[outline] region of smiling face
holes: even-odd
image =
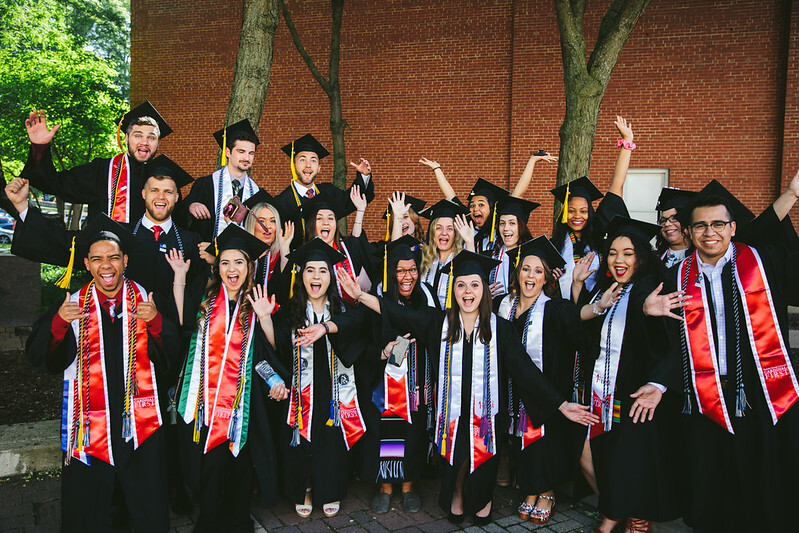
[[[585,198],[578,196],[573,196],[568,199],[567,224],[570,229],[579,237],[588,220],[589,214],[589,206],[588,202]]]
[[[84,264],[94,280],[97,289],[107,296],[112,297],[118,292],[123,282],[123,273],[127,264],[128,256],[121,251],[116,241],[102,240],[94,243],[90,246],[88,254],[84,260]]]
[[[248,271],[248,261],[245,255],[239,250],[225,250],[220,253],[219,260],[219,272],[222,282],[227,290],[230,299],[235,299],[241,289],[245,284]]]
[[[483,281],[478,274],[472,274],[457,277],[454,281],[453,286],[453,292],[456,301],[462,313],[471,314],[479,311],[479,307],[483,294]]]
[[[413,235],[415,229],[415,225],[409,211],[408,211],[402,216],[401,223],[402,235]]]
[[[677,211],[675,208],[671,208],[662,212],[660,220],[661,229],[660,232],[662,237],[671,248],[684,245],[684,240],[681,223],[676,219]]]
[[[433,243],[441,254],[451,251],[455,242],[455,233],[454,220],[449,217],[441,217],[435,220],[433,235]]]
[[[503,243],[508,249],[515,247],[519,242],[519,229],[518,220],[515,215],[501,215],[499,221],[499,233],[503,241]]]
[[[158,149],[159,141],[157,132],[154,126],[143,124],[145,125],[133,125],[126,136],[126,140],[129,156],[140,162],[144,162],[148,161],[154,157]]]
[[[619,236],[614,239],[610,247],[607,260],[608,268],[612,276],[615,281],[624,284],[630,282],[635,272],[637,265],[637,258],[633,244],[629,237],[623,236]]]
[[[336,220],[334,212],[328,209],[321,209],[316,213],[315,226],[316,236],[321,238],[327,245],[332,245],[335,236]]]
[[[309,300],[313,302],[323,300],[325,297],[331,282],[330,266],[324,261],[308,261],[305,265],[302,271],[302,281]]]
[[[704,262],[715,265],[718,260],[725,254],[736,231],[736,222],[727,223],[719,232],[709,226],[714,222],[726,222],[731,220],[732,216],[724,205],[715,205],[717,206],[698,207],[693,210],[690,234],[692,242]],[[703,223],[708,227],[701,231],[694,229],[694,224]]]
[[[527,299],[534,300],[540,295],[546,282],[546,272],[542,261],[538,256],[530,255],[524,258],[518,270],[518,278],[521,295]]]
[[[256,150],[256,145],[252,142],[240,139],[235,142],[233,146],[226,148],[226,154],[228,158],[228,167],[245,173],[249,171],[253,162]]]
[[[313,185],[315,179],[320,169],[320,164],[318,156],[315,152],[305,151],[296,153],[294,163],[296,172],[299,180],[302,185],[309,188]]]
[[[265,207],[256,212],[256,219],[261,222],[266,229],[266,232],[260,224],[256,223],[254,226],[253,235],[266,244],[271,246],[275,242],[277,227],[276,218],[271,209]]]
[[[175,205],[179,198],[179,192],[174,181],[170,178],[159,179],[155,176],[148,178],[142,191],[142,196],[144,200],[146,211],[146,216],[152,221],[158,223],[165,221],[170,217]]]
[[[418,280],[418,271],[416,262],[412,259],[398,261],[395,271],[396,279],[400,295],[405,298],[409,298]]]
[[[483,224],[488,220],[491,212],[491,207],[487,197],[484,196],[474,195],[469,204],[470,215],[475,224],[478,228],[482,228]]]

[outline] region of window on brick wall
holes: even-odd
[[[669,169],[629,169],[623,189],[623,197],[632,218],[649,222],[657,223],[656,204],[662,188],[668,185]]]

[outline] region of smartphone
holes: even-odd
[[[401,366],[405,358],[410,342],[408,338],[402,336],[398,336],[395,340],[399,342],[393,346],[388,362],[398,367]]]

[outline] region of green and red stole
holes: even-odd
[[[252,347],[254,316],[252,312],[248,314],[244,326],[238,321],[238,314],[242,299],[241,291],[232,314],[229,307],[227,289],[222,285],[212,301],[200,326],[192,336],[177,411],[186,423],[194,423],[194,442],[199,442],[201,429],[208,426],[208,432],[203,447],[204,454],[227,441],[233,455],[237,456],[247,442],[249,418],[252,366]]]
[[[130,191],[130,170],[129,157],[127,153],[115,155],[109,162],[107,199],[108,197],[107,212],[110,219],[121,223],[130,223],[130,195],[135,194],[140,191]]]
[[[475,323],[473,335],[472,352],[472,391],[462,391],[463,373],[463,352],[465,332],[460,318],[456,327],[460,327],[462,336],[459,342],[453,343],[447,340],[449,323],[446,317],[443,324],[439,366],[440,392],[437,403],[437,428],[435,440],[441,454],[450,464],[454,464],[455,446],[458,424],[461,414],[461,400],[464,393],[471,395],[471,434],[469,439],[470,451],[470,473],[496,453],[496,444],[495,417],[498,412],[499,394],[499,376],[497,354],[497,344],[496,317],[492,312],[490,320],[491,340],[485,346],[479,338],[479,318]]]
[[[755,249],[741,243],[733,243],[735,255],[734,279],[742,301],[743,320],[763,392],[774,424],[799,398],[799,386],[781,332],[770,288],[759,254]],[[718,367],[718,363],[705,284],[698,270],[698,252],[695,252],[681,263],[678,269],[678,285],[690,296],[684,309],[683,328],[691,379],[700,412],[724,428],[730,433],[734,433],[725,402]]]
[[[92,281],[71,296],[71,301],[78,304],[85,316],[70,323],[77,345],[77,356],[64,371],[64,392],[62,412],[62,448],[66,454],[66,459],[75,458],[90,465],[92,456],[114,466],[109,410],[108,377],[106,369],[102,314],[95,285]],[[148,336],[146,322],[133,317],[138,305],[147,300],[147,293],[138,283],[123,278],[122,337],[125,399],[123,403],[123,438],[127,441],[133,440],[134,450],[162,424],[158,400],[154,366],[148,356]],[[117,375],[109,379],[118,379]]]

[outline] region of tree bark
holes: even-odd
[[[276,29],[279,22],[278,7],[278,0],[244,0],[241,31],[232,87],[226,116],[225,124],[230,124],[245,118],[249,120],[255,132],[258,132],[260,120],[264,107],[271,78],[271,70],[273,55],[273,42]],[[222,153],[220,148],[216,166],[220,166]]]
[[[594,139],[601,102],[624,45],[640,19],[651,0],[614,0],[602,20],[596,44],[587,61],[586,56],[587,49],[583,29],[583,20],[587,0],[554,0],[555,8],[560,32],[566,99],[566,112],[559,133],[561,141],[557,177],[557,186],[580,177],[589,175]]]

